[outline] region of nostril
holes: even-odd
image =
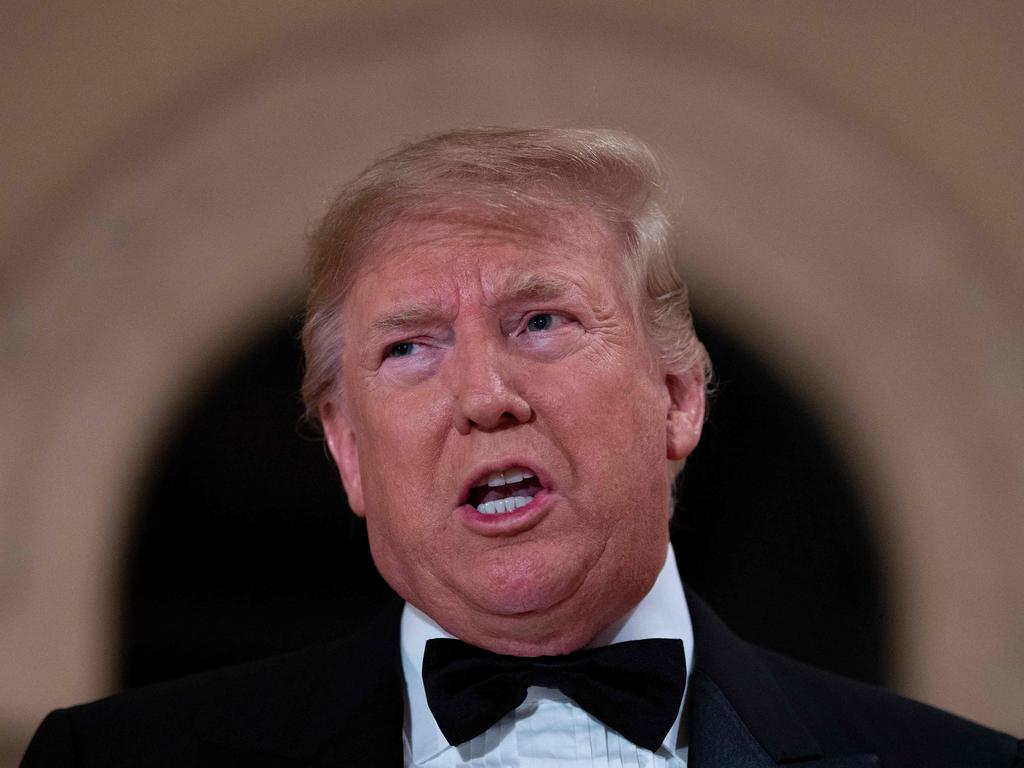
[[[475,428],[487,431],[503,429],[529,421],[532,416],[532,410],[524,398],[513,389],[502,384],[489,389],[457,389],[453,391],[454,425],[459,433],[465,435]]]

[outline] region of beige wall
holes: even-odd
[[[115,652],[110,598],[127,506],[154,429],[194,374],[290,299],[301,280],[301,238],[329,188],[403,137],[458,124],[602,124],[632,129],[661,148],[681,196],[681,241],[695,289],[722,323],[773,358],[819,409],[865,482],[896,590],[900,690],[1004,729],[1024,733],[1024,400],[1023,139],[1023,17],[1016,2],[853,3],[787,2],[518,3],[515,10],[491,3],[91,3],[10,3],[0,35],[3,130],[0,199],[0,750],[16,755],[46,709],[108,691]]]

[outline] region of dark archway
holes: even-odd
[[[221,370],[180,410],[143,487],[125,561],[122,625],[121,683],[127,687],[277,653],[336,637],[365,621],[390,591],[371,565],[363,524],[347,511],[344,495],[320,442],[300,429],[298,393],[301,365],[295,321],[283,322]],[[738,343],[703,322],[698,328],[716,364],[720,390],[702,443],[688,463],[672,528],[681,574],[746,638],[818,665],[871,682],[885,683],[889,673],[889,631],[880,562],[859,492],[812,414],[766,366]]]

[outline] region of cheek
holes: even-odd
[[[409,586],[413,583],[411,569],[415,561],[410,558],[410,554],[399,545],[407,539],[396,535],[393,527],[397,521],[378,515],[367,515],[367,525],[368,537],[372,558],[377,569],[386,582],[403,598],[408,599],[413,590]]]
[[[586,481],[593,495],[602,496],[617,503],[598,505],[607,515],[627,517],[637,515],[646,520],[652,519],[650,512],[663,506],[668,490],[665,450],[665,418],[659,415],[660,402],[655,388],[643,379],[635,381],[631,386],[623,383],[622,378],[609,378],[602,387],[589,389],[594,399],[579,398],[574,421],[565,425],[574,444],[566,447],[575,455],[581,479]]]
[[[444,440],[445,402],[431,387],[383,388],[367,399],[359,413],[360,428],[357,440],[364,479],[380,487],[389,496],[409,488],[411,479],[419,481],[433,473]]]
[[[539,388],[534,399],[543,405],[539,410],[560,425],[559,431],[573,442],[571,453],[582,458],[588,456],[619,467],[618,476],[628,466],[639,463],[649,467],[652,462],[665,459],[665,415],[660,413],[662,406],[656,389],[646,378],[618,376],[602,371],[597,374],[582,372],[554,386]]]
[[[400,543],[410,541],[415,545],[429,536],[430,529],[438,524],[438,516],[425,514],[428,509],[436,511],[448,499],[435,496],[438,480],[444,476],[441,463],[445,431],[442,426],[444,418],[436,398],[424,397],[425,393],[408,391],[368,403],[361,414],[364,429],[358,443],[368,526]],[[372,413],[372,420],[366,419]]]

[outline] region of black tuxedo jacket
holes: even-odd
[[[120,767],[169,768],[232,766],[251,768],[318,768],[402,766],[403,686],[399,652],[400,603],[396,601],[363,631],[335,643],[260,662],[130,691],[98,702],[51,713],[41,725],[24,758],[22,768]],[[936,768],[948,766],[979,768],[1024,768],[1024,742],[890,693],[827,673],[750,645],[733,635],[698,597],[688,592],[696,643],[686,713],[690,768],[772,768],[783,765],[804,768]]]

